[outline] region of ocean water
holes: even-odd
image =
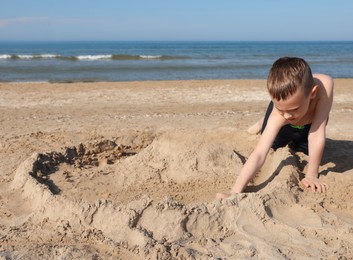
[[[353,78],[353,42],[7,42],[0,44],[0,81],[19,82],[45,81],[54,82],[99,81],[125,81],[158,80],[209,79],[265,79],[272,64],[276,59],[282,56],[296,56],[304,58],[310,65],[313,72],[328,74],[335,78]]]

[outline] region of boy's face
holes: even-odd
[[[289,97],[285,100],[279,100],[273,99],[274,106],[278,111],[289,123],[294,125],[300,121],[307,113],[309,108],[310,102],[310,101],[313,97],[313,93],[312,93],[306,97],[302,89],[299,88],[293,95]]]

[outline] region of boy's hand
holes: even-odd
[[[216,199],[225,199],[229,198],[232,194],[233,193],[225,193],[221,192],[216,194]]]
[[[317,192],[322,193],[326,192],[328,185],[325,183],[321,181],[316,177],[310,176],[308,176],[303,179],[302,180],[303,185],[307,188],[309,188],[310,187],[313,192]]]

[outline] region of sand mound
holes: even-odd
[[[53,194],[67,196],[71,198],[84,198],[88,201],[93,202],[99,198],[120,202],[130,201],[148,194],[153,199],[160,199],[168,195],[175,196],[180,200],[185,202],[208,198],[213,201],[214,194],[219,188],[220,183],[228,189],[225,177],[230,181],[234,181],[234,171],[239,170],[242,165],[240,158],[234,153],[232,145],[225,145],[222,141],[226,138],[231,138],[231,135],[217,137],[212,134],[199,136],[180,132],[174,132],[154,137],[150,134],[144,134],[144,137],[134,137],[134,145],[128,137],[123,137],[118,140],[102,140],[67,148],[62,152],[53,152],[32,155],[30,161],[34,160],[30,174],[38,182],[46,185]],[[14,185],[20,185],[23,181],[19,180],[22,175],[18,174],[14,180]]]
[[[229,131],[209,132],[176,131],[157,134],[145,133],[124,136],[110,140],[98,140],[57,151],[33,154],[17,168],[10,192],[20,191],[23,200],[29,207],[15,220],[16,226],[31,229],[36,225],[40,230],[43,244],[52,238],[53,227],[61,241],[62,249],[45,248],[36,249],[54,257],[60,252],[60,257],[94,257],[95,251],[91,248],[81,248],[66,246],[65,241],[80,241],[81,245],[94,242],[97,249],[111,255],[126,258],[172,259],[237,258],[256,258],[298,259],[315,257],[319,255],[326,258],[352,254],[353,223],[352,184],[353,171],[331,172],[323,177],[331,187],[327,194],[314,194],[300,187],[301,170],[305,165],[303,158],[285,148],[269,154],[268,159],[261,172],[247,190],[257,192],[236,195],[226,201],[215,201],[214,196],[217,191],[229,189],[246,157],[242,148],[236,147],[239,138]],[[25,233],[18,233],[9,225],[1,235],[3,240],[16,236],[29,236]],[[337,189],[348,191],[337,194]],[[330,168],[329,162],[322,167]]]

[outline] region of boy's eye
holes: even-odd
[[[300,108],[296,108],[294,109],[288,110],[284,110],[276,109],[281,113],[292,113],[298,110]]]

